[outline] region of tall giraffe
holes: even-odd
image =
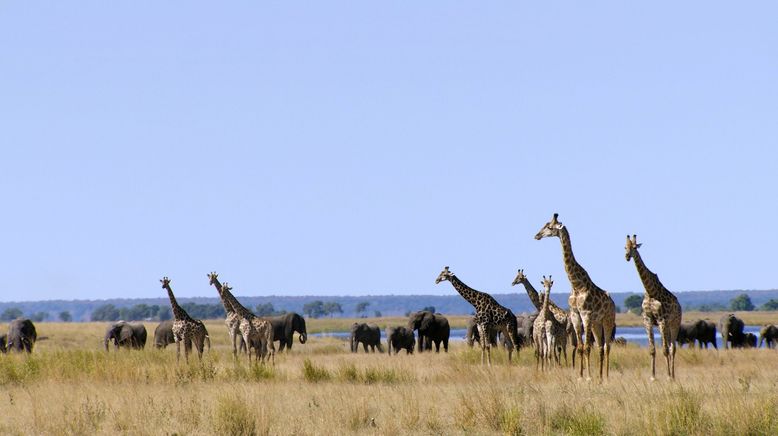
[[[682,309],[675,295],[665,288],[659,280],[657,275],[648,269],[638,251],[642,244],[637,243],[636,235],[632,235],[632,240],[627,234],[626,251],[625,257],[628,262],[632,259],[645,289],[644,298],[642,304],[642,314],[644,326],[648,336],[652,375],[650,380],[655,380],[655,363],[656,353],[654,339],[653,326],[656,325],[659,329],[663,353],[666,359],[668,376],[675,379],[674,362],[676,350],[676,344],[682,317]]]
[[[578,344],[572,322],[567,312],[559,307],[554,301],[549,299],[548,307],[557,321],[565,327],[565,337],[557,341],[557,347],[564,355],[566,365],[568,364],[567,355],[567,340],[569,339],[573,349],[572,356],[572,367],[575,368],[575,359],[577,344]],[[512,287],[522,283],[530,300],[539,312],[542,306],[542,301],[538,293],[532,285],[524,273],[523,269],[519,269],[517,275],[512,283]]]
[[[499,304],[491,295],[470,288],[455,276],[447,265],[436,279],[435,284],[448,280],[461,296],[475,308],[476,312],[474,317],[481,337],[482,357],[482,366],[484,362],[484,356],[487,355],[488,365],[491,366],[491,345],[487,339],[490,327],[501,331],[512,342],[508,346],[508,359],[510,364],[514,345],[518,354],[519,350],[517,317],[508,309]]]
[[[583,377],[584,359],[586,363],[589,380],[591,377],[590,355],[591,351],[591,339],[595,341],[599,349],[600,360],[599,371],[601,381],[603,377],[603,366],[606,379],[609,373],[609,359],[610,345],[615,327],[615,304],[609,294],[593,283],[585,269],[578,263],[574,257],[569,234],[567,229],[558,219],[556,212],[550,221],[544,225],[534,238],[538,240],[547,237],[558,237],[561,242],[565,269],[571,284],[571,293],[568,299],[571,317],[579,345],[578,350],[581,355],[581,360],[579,376]]]
[[[220,297],[221,302],[224,307],[226,315],[225,323],[228,330],[228,335],[233,347],[233,357],[237,358],[238,348],[241,351],[245,351],[246,347],[245,343],[240,333],[240,317],[227,300],[223,294],[222,285],[218,279],[218,275],[216,272],[212,272],[207,275],[209,279],[209,284],[215,286]]]
[[[180,359],[180,343],[184,342],[184,349],[185,359],[188,363],[188,357],[194,343],[198,353],[198,357],[201,361],[204,348],[204,344],[207,340],[208,350],[211,347],[209,335],[202,321],[193,318],[178,304],[176,299],[170,286],[170,280],[167,276],[160,280],[163,288],[167,290],[174,318],[172,329],[173,334],[176,345],[176,352],[177,364]]]
[[[271,361],[274,365],[275,348],[273,341],[273,328],[270,321],[260,318],[255,315],[241,304],[230,292],[232,288],[225,282],[222,286],[222,294],[230,305],[240,318],[239,330],[247,347],[249,364],[251,363],[251,347],[255,349],[256,356],[255,361],[260,357],[263,363],[269,348]]]
[[[558,354],[556,356],[557,340],[564,340],[566,334],[565,329],[565,325],[558,321],[551,310],[549,305],[550,299],[550,293],[553,282],[550,275],[548,279],[544,275],[542,282],[545,292],[542,296],[542,304],[537,317],[534,322],[533,337],[535,345],[536,367],[539,361],[541,369],[545,369],[546,364],[552,366],[552,357],[559,364]]]

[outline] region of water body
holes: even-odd
[[[616,327],[616,337],[622,336],[630,343],[636,344],[642,347],[646,347],[648,343],[647,335],[643,327]],[[338,331],[336,332],[328,332],[311,334],[312,337],[333,337],[347,340],[350,336],[350,332],[346,331]],[[466,333],[466,329],[452,329],[450,335],[450,341],[463,341]],[[743,331],[747,333],[754,333],[758,338],[759,334],[760,326],[754,325],[747,325]],[[655,326],[654,331],[655,344],[661,347],[661,341],[658,330]],[[721,335],[717,330],[717,345],[721,347]],[[381,332],[382,340],[385,340],[384,331]]]

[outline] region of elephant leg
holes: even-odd
[[[644,320],[644,324],[646,331],[648,339],[648,345],[650,357],[651,371],[651,381],[655,380],[655,358],[656,352],[654,339],[653,326],[650,321]]]
[[[368,347],[367,342],[364,342],[362,343],[364,351],[366,353],[370,352],[368,350]]]

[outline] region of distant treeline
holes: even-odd
[[[452,291],[452,295],[378,295],[325,297],[317,296],[283,296],[237,297],[243,305],[262,316],[288,312],[296,312],[311,317],[399,316],[427,307],[433,307],[440,313],[456,315],[473,313],[473,308],[460,296]],[[108,321],[116,319],[137,320],[161,320],[170,318],[169,302],[167,298],[149,298],[145,299],[73,300],[56,300],[0,303],[0,320],[14,319],[19,316],[29,317],[37,321]],[[778,290],[765,291],[699,291],[681,292],[675,293],[685,311],[694,310],[710,311],[725,310],[778,310]],[[224,318],[224,309],[218,298],[179,298],[179,303],[194,317],[201,319]],[[522,288],[520,292],[492,294],[496,300],[518,314],[535,310]],[[631,293],[610,293],[619,310],[629,310],[632,306],[625,304],[629,298],[642,300],[642,291]],[[552,293],[552,298],[564,308],[567,304],[567,292]]]

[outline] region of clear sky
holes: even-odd
[[[158,280],[167,274],[179,296],[216,296],[205,275],[213,269],[241,295],[454,293],[449,283],[433,284],[445,264],[477,290],[507,292],[519,266],[538,284],[542,274],[554,274],[556,292],[567,293],[559,241],[532,237],[555,211],[570,231],[576,256],[597,284],[609,291],[643,291],[634,266],[624,259],[625,234],[637,232],[644,260],[671,291],[776,288],[778,129],[778,2],[597,2],[347,2],[80,2],[4,2],[0,7],[0,191],[3,199],[0,301],[165,296]]]

